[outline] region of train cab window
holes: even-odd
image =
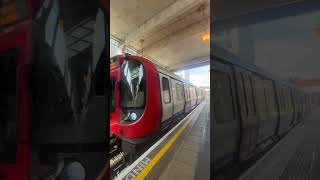
[[[122,63],[121,67],[120,84],[120,106],[123,108],[144,108],[145,104],[146,88],[144,68],[142,64],[140,62],[132,60],[126,60]]]
[[[234,113],[233,98],[231,84],[231,80],[228,74],[220,72],[215,71],[211,71],[211,75],[213,79],[213,85],[212,90],[213,98],[212,96],[213,102],[213,106],[215,110],[214,114],[214,118],[217,123],[220,124],[228,122],[233,120],[234,118]]]
[[[177,83],[176,83],[176,92],[177,98],[179,101],[183,100],[183,92],[182,85]]]
[[[171,98],[170,89],[169,82],[168,78],[162,77],[162,83],[163,99],[165,104],[166,102],[166,104],[171,102]]]
[[[1,81],[2,85],[0,89],[0,113],[1,117],[0,126],[0,162],[14,163],[16,161],[17,141],[17,117],[18,119],[17,112],[17,84],[16,80],[17,80],[16,72],[18,56],[18,52],[17,49],[11,49],[0,53],[0,73]]]

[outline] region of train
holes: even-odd
[[[109,65],[105,59],[108,50],[98,41],[106,39],[105,27],[109,18],[107,2],[101,0],[93,2],[85,1],[77,1],[78,4],[86,2],[86,10],[90,13],[74,13],[78,6],[71,6],[75,2],[66,1],[62,4],[56,0],[49,1],[41,0],[6,0],[0,2],[0,69],[1,87],[0,102],[1,106],[0,137],[0,180],[9,180],[52,179],[67,179],[66,174],[72,175],[77,174],[80,179],[85,176],[86,179],[108,179],[108,165],[105,151],[106,147],[105,132],[107,111],[105,110],[108,104],[105,85],[107,84],[105,77],[109,77],[105,67]],[[89,35],[94,36],[97,40],[93,42],[88,38],[86,47],[71,51],[72,44],[67,39],[78,29],[82,29],[85,24]],[[80,41],[81,37],[72,42],[74,44]],[[76,17],[71,19],[67,17]]]
[[[216,47],[215,52],[211,54],[211,65],[210,69],[211,77],[211,107],[212,128],[213,136],[211,140],[211,170],[213,174],[218,174],[224,167],[247,162],[252,158],[263,151],[268,144],[273,145],[288,132],[302,122],[313,109],[319,105],[319,95],[307,93],[297,87],[292,83],[280,79],[260,68],[254,65],[241,62],[238,57],[222,48]]]
[[[137,153],[139,148],[145,144],[147,144],[153,139],[158,136],[160,132],[164,132],[174,126],[183,116],[187,114],[204,100],[205,96],[205,91],[176,75],[153,63],[144,57],[126,54],[112,57],[110,60],[110,79],[112,91],[111,95],[110,116],[110,133],[111,143],[117,142],[117,148],[122,150],[126,155],[133,156]]]

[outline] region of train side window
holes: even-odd
[[[220,124],[228,122],[234,120],[234,113],[233,98],[231,84],[231,80],[229,75],[225,73],[214,71],[212,71],[213,83],[212,91],[213,97],[213,106],[215,110],[214,114],[214,118],[218,124]]]
[[[170,91],[169,81],[168,78],[162,77],[162,87],[163,95],[163,99],[166,104],[171,102],[171,98]]]
[[[1,117],[0,126],[0,163],[4,162],[7,163],[13,163],[16,161],[17,141],[17,119],[18,121],[17,110],[17,65],[18,57],[19,53],[17,49],[10,49],[0,53],[0,74],[1,82],[3,86],[0,89],[0,113]]]
[[[176,84],[176,92],[177,98],[180,102],[183,98],[182,85],[177,83]]]

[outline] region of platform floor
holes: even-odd
[[[209,129],[210,125],[210,109],[209,98],[207,98],[202,107],[196,113],[188,127],[185,131],[185,134],[181,138],[182,143],[180,145],[177,149],[173,156],[161,175],[159,179],[162,180],[175,180],[179,179],[188,180],[199,179],[203,180],[210,179],[210,133]]]
[[[277,144],[262,158],[254,165],[245,172],[238,180],[320,180],[320,108],[317,108],[306,118],[304,122],[290,132]]]

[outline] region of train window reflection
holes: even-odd
[[[234,112],[232,96],[231,87],[231,82],[230,77],[227,75],[229,74],[214,71],[210,74],[213,78],[213,85],[212,89],[213,93],[213,106],[216,108],[214,114],[214,119],[215,119],[217,123],[223,123],[231,121],[234,119]]]
[[[125,60],[121,66],[120,84],[120,105],[121,107],[134,108],[141,108],[145,106],[145,77],[143,65],[140,62],[132,60]]]

